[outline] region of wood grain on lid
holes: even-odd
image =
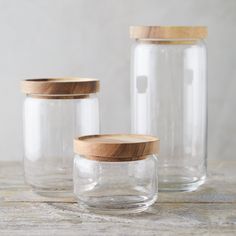
[[[169,39],[201,39],[206,38],[208,33],[207,28],[208,27],[202,26],[131,26],[130,29],[130,38],[142,40],[148,40]]]
[[[22,92],[31,95],[52,95],[50,96],[57,95],[62,96],[71,95],[84,95],[98,92],[99,90],[99,80],[95,79],[83,78],[47,78],[43,79],[31,79],[25,80],[21,82],[21,88]]]
[[[74,152],[80,155],[82,155],[89,159],[104,161],[128,161],[144,159],[148,155],[155,154],[159,152],[159,139],[153,136],[133,134],[113,134],[109,135],[95,135],[83,136],[78,138],[74,140]]]

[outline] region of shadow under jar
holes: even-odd
[[[27,96],[24,102],[23,112],[24,134],[24,169],[26,182],[33,187],[36,192],[42,195],[59,197],[70,196],[73,192],[72,174],[73,166],[73,138],[82,135],[95,134],[99,134],[99,107],[98,98],[96,94],[99,90],[99,81],[95,79],[71,78],[59,78],[57,79],[33,79],[22,81],[22,90]]]
[[[134,26],[130,28],[130,37],[135,40],[132,49],[131,62],[132,60],[131,76],[132,132],[136,133],[158,135],[162,141],[160,150],[159,161],[159,191],[191,191],[197,189],[205,180],[207,168],[206,161],[207,137],[207,53],[204,39],[207,35],[207,27],[177,27],[155,26]]]
[[[74,140],[74,146],[75,155],[74,164],[74,192],[80,203],[89,209],[96,212],[102,212],[119,214],[137,212],[143,211],[156,201],[157,197],[158,189],[157,162],[157,155],[159,148],[159,140],[153,136],[135,135],[96,135],[94,136],[84,136]]]

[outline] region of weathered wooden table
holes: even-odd
[[[114,216],[93,214],[80,209],[74,198],[63,199],[65,200],[47,198],[39,196],[32,192],[29,187],[24,184],[22,167],[20,163],[8,162],[0,162],[0,236],[9,235],[63,235],[67,236],[74,235],[182,235],[192,234],[199,235],[236,235],[236,162],[217,162],[209,164],[209,174],[208,181],[198,191],[189,193],[160,193],[158,202],[145,212],[133,215]]]

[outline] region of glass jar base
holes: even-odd
[[[164,180],[159,182],[159,191],[162,192],[179,192],[184,191],[189,192],[197,190],[199,186],[200,186],[205,183],[206,176],[200,177],[202,178],[184,178],[181,176],[172,176],[168,177],[165,177]],[[172,180],[174,179],[175,181]],[[186,180],[188,179],[188,181]]]
[[[73,189],[71,188],[54,188],[56,189],[50,188],[44,188],[33,186],[31,185],[33,191],[37,194],[44,197],[57,198],[66,198],[73,197]]]
[[[140,196],[135,199],[136,200],[134,203],[134,197],[132,196],[113,196],[111,197],[104,197],[94,198],[94,200],[91,198],[78,198],[78,201],[81,206],[91,212],[101,214],[111,214],[111,215],[115,214],[119,215],[122,214],[139,213],[145,211],[150,206],[157,200],[157,196],[154,197],[150,199],[149,198]]]
[[[49,176],[40,177],[38,175],[36,179],[35,175],[33,178],[28,175],[26,176],[25,177],[25,181],[32,189],[35,193],[44,197],[61,198],[65,198],[74,196],[73,193],[73,182],[71,178],[59,177],[58,175],[54,175],[49,178]]]

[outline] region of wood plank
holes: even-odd
[[[235,167],[236,162],[211,162],[210,167],[209,176],[207,182],[198,191],[187,193],[160,193],[158,202],[143,213],[118,216],[91,213],[80,205],[76,203],[73,197],[64,199],[48,198],[40,196],[31,191],[30,187],[23,183],[23,171],[20,163],[0,163],[0,235],[63,235],[158,235],[185,235],[189,234],[196,235],[236,235],[236,176]]]
[[[0,228],[1,236],[6,235],[23,235],[27,234],[32,235],[109,235],[156,235],[161,233],[165,235],[173,234],[177,235],[195,234],[196,235],[210,233],[214,235],[220,235],[224,234],[231,235],[235,235],[236,229],[236,205],[224,203],[220,204],[208,204],[180,203],[182,204],[168,203],[156,204],[145,212],[133,215],[114,216],[104,215],[97,215],[80,209],[79,205],[75,203],[16,203],[6,202],[0,204]]]
[[[208,178],[205,184],[198,189],[198,190],[194,192],[174,193],[159,193],[159,202],[178,202],[185,203],[189,202],[212,203],[210,202],[218,203],[216,202],[236,203],[236,172],[235,170],[236,162],[210,162],[210,169]],[[33,192],[29,186],[24,183],[23,173],[23,169],[21,163],[13,162],[14,163],[4,162],[0,164],[0,200],[9,201],[20,201],[43,202],[77,202],[73,196],[66,198],[51,198],[40,196]]]

